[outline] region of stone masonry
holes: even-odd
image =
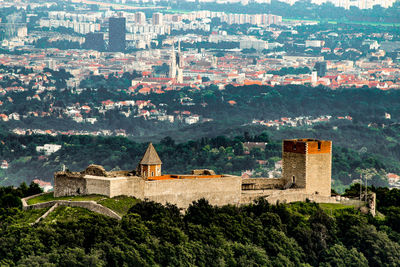
[[[55,197],[92,194],[98,194],[110,197],[122,195],[131,196],[141,199],[147,199],[162,203],[169,203],[174,204],[181,208],[187,208],[192,202],[202,198],[206,199],[213,205],[223,205],[230,204],[237,205],[250,202],[260,196],[275,202],[281,199],[285,201],[294,201],[306,199],[311,199],[325,201],[331,197],[331,157],[332,145],[331,141],[327,141],[311,139],[295,139],[293,140],[284,140],[282,153],[283,165],[283,176],[279,179],[243,179],[237,176],[225,175],[216,175],[212,170],[195,170],[189,175],[161,175],[161,161],[152,144],[148,147],[144,156],[135,170],[129,171],[107,172],[103,167],[96,165],[91,165],[85,170],[81,172],[59,172],[55,174]]]

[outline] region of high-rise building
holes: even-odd
[[[85,41],[84,45],[85,49],[88,49],[100,51],[104,51],[105,48],[104,35],[103,33],[87,33],[85,37]]]
[[[152,24],[155,25],[163,25],[163,14],[161,13],[154,13],[152,17]]]
[[[112,52],[121,52],[125,51],[126,41],[126,19],[122,17],[113,17],[109,19],[109,50]]]
[[[146,17],[144,12],[136,12],[135,15],[135,23],[138,24],[145,24],[146,20]]]
[[[317,73],[318,77],[322,77],[326,75],[327,65],[327,63],[325,62],[316,62],[315,66],[314,67],[314,68]]]

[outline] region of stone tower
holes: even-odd
[[[317,194],[323,196],[331,196],[331,179],[332,157],[332,142],[330,141],[311,139],[295,139],[291,140],[283,140],[282,157],[282,176],[285,181],[287,187],[304,188],[307,194]]]
[[[161,176],[161,167],[162,163],[152,143],[150,143],[144,155],[139,164],[138,168],[141,176],[145,178],[147,178],[157,176]]]

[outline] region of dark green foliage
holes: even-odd
[[[298,68],[288,67],[284,67],[277,71],[270,71],[267,73],[282,76],[284,76],[290,74],[297,74],[295,75],[302,74],[306,74],[311,72],[311,70],[307,67]]]
[[[3,208],[21,208],[22,204],[20,198],[22,198],[33,195],[37,194],[42,193],[41,189],[37,184],[32,182],[29,187],[24,183],[21,184],[19,188],[7,187],[0,187],[0,209]]]
[[[271,205],[261,198],[251,205],[214,207],[203,199],[195,202],[182,214],[176,206],[144,201],[134,205],[120,222],[79,208],[59,207],[47,218],[34,227],[27,225],[25,212],[13,208],[5,208],[0,215],[0,265],[45,266],[241,266],[398,266],[400,262],[399,227],[399,206],[392,206],[384,209],[385,219],[374,219],[351,209],[342,209],[330,215],[326,214],[316,203],[300,203]],[[388,196],[389,192],[373,188],[382,197]],[[22,186],[17,190],[26,191],[27,186]]]

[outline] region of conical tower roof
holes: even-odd
[[[144,165],[155,165],[162,164],[162,162],[159,157],[153,145],[150,143],[144,155],[139,164]]]

